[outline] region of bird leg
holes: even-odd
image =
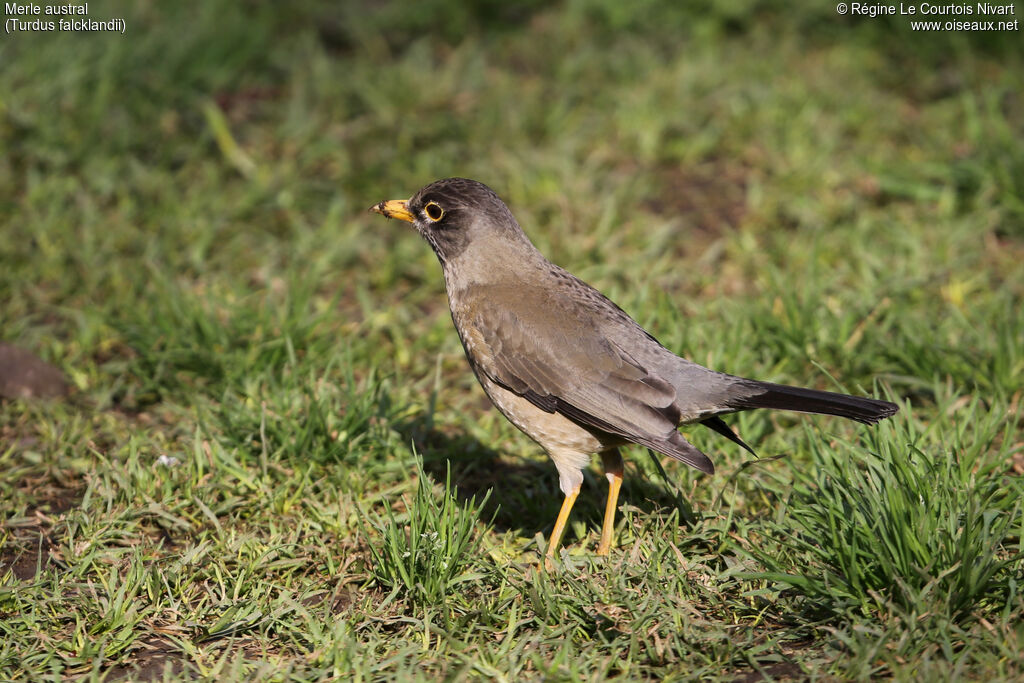
[[[601,453],[602,461],[609,484],[609,490],[603,523],[600,543],[597,552],[599,556],[607,555],[612,544],[614,531],[614,519],[617,507],[617,500],[623,479],[623,462],[618,448]]]
[[[580,491],[581,486],[578,485],[574,490],[567,494],[564,499],[548,544],[546,555],[545,565],[549,570],[551,567],[551,559],[556,556],[564,530],[572,508],[577,497]]]

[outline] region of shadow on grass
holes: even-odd
[[[426,425],[424,420],[395,426],[405,441],[414,443],[423,460],[424,471],[438,484],[443,486],[449,466],[458,501],[465,503],[472,499],[481,500],[490,488],[493,492],[482,509],[481,519],[494,519],[493,525],[498,532],[513,531],[524,537],[531,537],[539,532],[550,533],[563,500],[556,471],[552,462],[523,459],[512,462],[499,451],[464,433],[448,434]],[[647,514],[678,507],[680,522],[687,525],[694,516],[688,502],[674,491],[644,478],[628,465],[619,504],[628,503]],[[595,457],[590,468],[586,469],[582,492],[573,509],[572,521],[584,521],[590,527],[596,529],[601,525],[607,493],[607,484],[600,467],[599,459]],[[648,457],[640,452],[632,451],[633,457]]]

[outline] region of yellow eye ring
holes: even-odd
[[[434,222],[440,221],[443,217],[445,212],[436,202],[428,202],[424,208],[424,212],[428,219]]]

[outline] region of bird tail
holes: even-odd
[[[732,398],[728,401],[728,407],[734,410],[744,410],[760,408],[777,409],[839,416],[867,424],[873,424],[898,412],[898,406],[891,402],[830,392],[750,380],[744,380],[743,385],[749,387],[751,392],[743,396]]]

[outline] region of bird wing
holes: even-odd
[[[502,307],[469,306],[453,314],[476,369],[501,386],[521,396],[546,412],[562,414],[575,422],[619,436],[685,462],[707,473],[714,470],[709,458],[686,441],[676,429],[680,420],[675,387],[649,371],[624,348],[601,333],[601,317],[583,307],[570,305],[537,288],[520,288],[513,292],[474,291],[476,302],[502,301]]]

